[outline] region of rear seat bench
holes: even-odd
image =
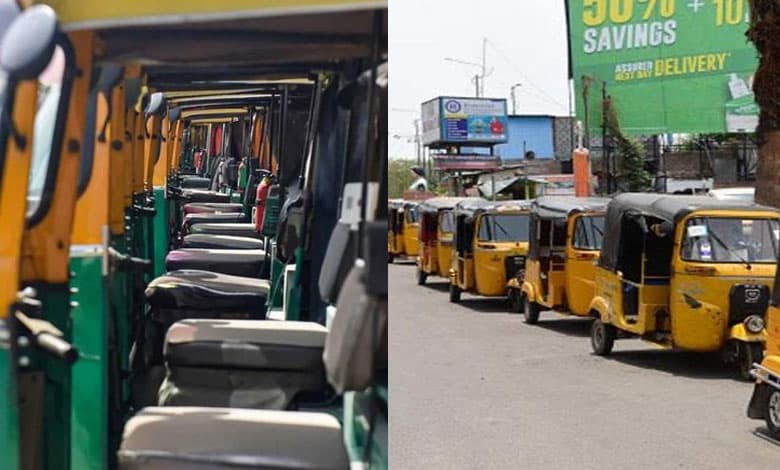
[[[322,357],[327,331],[325,327],[317,323],[294,321],[274,321],[190,319],[177,322],[167,332],[164,346],[167,374],[159,394],[159,405],[188,406],[216,406],[288,410],[302,404],[322,403],[332,396],[332,389],[327,385]]]
[[[187,203],[182,208],[184,214],[205,213],[219,213],[242,212],[244,208],[243,204],[237,203]]]
[[[190,233],[195,234],[203,234],[226,235],[248,237],[262,239],[263,235],[257,232],[253,223],[201,223],[195,225],[191,228]]]
[[[200,248],[223,249],[263,250],[265,245],[263,241],[255,238],[233,236],[229,235],[197,234],[183,236],[181,248]]]
[[[266,258],[265,250],[229,249],[188,248],[170,251],[167,255],[165,261],[166,270],[186,270],[191,269],[209,271],[235,276],[254,277],[261,277]]]
[[[350,466],[339,421],[331,415],[323,413],[291,412],[226,408],[172,407],[148,407],[136,414],[126,425],[118,455],[120,468],[124,470],[210,470],[241,469],[348,470]]]

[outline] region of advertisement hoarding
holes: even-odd
[[[508,130],[507,107],[505,99],[478,98],[439,97],[422,104],[423,145],[470,144],[496,144],[508,142]]]
[[[601,104],[603,91],[611,98],[623,131],[630,134],[752,132],[757,124],[758,108],[754,101],[752,89],[753,74],[757,66],[756,50],[744,36],[749,24],[748,0],[565,0],[568,15],[571,73],[574,81],[577,119],[588,123],[592,133],[602,127]],[[590,78],[587,101],[583,96],[583,76]]]

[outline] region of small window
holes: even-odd
[[[600,250],[602,245],[604,224],[604,216],[581,216],[576,219],[575,223],[573,241],[572,245],[575,249],[584,250]]]

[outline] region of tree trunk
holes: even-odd
[[[780,208],[780,0],[750,0],[751,18],[751,25],[747,33],[748,38],[755,44],[759,57],[759,64],[755,75],[753,87],[756,101],[760,108],[759,123],[756,132],[758,143],[758,163],[756,187],[756,202]]]

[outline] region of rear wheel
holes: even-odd
[[[614,326],[605,323],[600,319],[596,319],[593,323],[591,329],[591,343],[593,351],[597,355],[604,356],[610,354],[613,348],[617,332]]]
[[[523,297],[521,292],[516,289],[510,289],[508,294],[510,306],[510,310],[515,313],[523,313],[524,311]]]
[[[537,324],[539,319],[540,311],[539,305],[534,302],[530,301],[527,295],[523,294],[522,297],[523,310],[525,322],[528,324]]]
[[[424,285],[427,279],[427,273],[425,273],[422,269],[418,268],[417,269],[417,284],[420,285]]]
[[[780,391],[774,388],[770,388],[767,394],[767,400],[765,416],[765,421],[768,429],[773,438],[780,439]]]
[[[461,289],[456,284],[450,283],[449,290],[449,298],[450,302],[455,303],[456,303],[460,302],[461,296]]]
[[[753,363],[760,363],[762,359],[764,346],[763,343],[738,343],[738,365],[741,378],[747,381],[752,381],[753,379],[750,373],[753,367]]]

